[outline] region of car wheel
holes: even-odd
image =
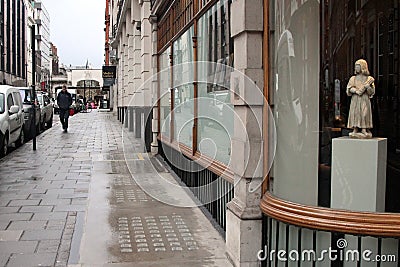
[[[45,116],[41,122],[41,129],[43,132],[46,128],[46,118]]]
[[[0,143],[1,147],[0,152],[0,157],[5,157],[3,156],[7,155],[8,149],[8,138],[6,137],[7,133],[6,134],[2,139],[1,137]]]
[[[22,129],[20,133],[19,139],[17,140],[16,145],[18,147],[22,146],[24,143],[25,139],[25,135],[23,129]]]
[[[53,126],[53,115],[51,115],[51,117],[47,125],[49,129],[50,128]]]

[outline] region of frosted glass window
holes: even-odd
[[[171,78],[170,62],[169,57],[171,52],[171,48],[167,48],[159,57],[159,62],[160,70],[159,74],[160,90],[160,128],[162,136],[170,136],[170,112],[171,108],[170,85]]]
[[[198,60],[204,62],[211,62],[208,64],[199,64],[198,72],[199,80],[205,80],[198,85],[199,102],[198,121],[198,148],[201,153],[228,165],[230,160],[231,150],[231,140],[233,133],[233,106],[230,99],[231,95],[229,90],[230,80],[230,70],[226,66],[233,66],[233,49],[229,31],[229,1],[220,1],[199,19],[198,28]]]
[[[315,0],[291,1],[274,0],[273,25],[271,36],[271,44],[274,50],[271,59],[271,91],[274,107],[274,115],[277,133],[277,145],[272,177],[274,176],[273,193],[279,197],[288,200],[308,205],[317,205],[318,179],[318,153],[319,131],[319,63],[320,59],[319,48],[319,18],[320,2]]]
[[[193,43],[192,39],[194,30],[193,26],[173,43],[173,60],[174,68],[173,72],[174,82],[174,97],[173,101],[174,105],[174,140],[175,140],[192,148],[193,133],[192,135],[193,128],[194,108],[193,96],[194,98],[193,73],[193,67],[192,63],[194,59],[193,54]]]

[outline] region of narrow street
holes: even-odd
[[[63,133],[59,122],[37,138],[37,151],[32,151],[32,141],[26,144],[0,160],[0,266],[190,266],[230,266],[225,255],[225,241],[212,225],[200,208],[180,208],[167,205],[153,199],[138,186],[134,179],[147,179],[152,170],[149,156],[141,151],[134,139],[126,138],[122,141],[123,127],[112,114],[94,111],[75,115],[71,118],[69,133]],[[129,154],[130,168],[136,177],[133,179],[125,159],[123,146],[132,148]],[[158,169],[169,181],[178,184],[168,170],[160,165]],[[183,190],[175,194],[188,194]],[[127,140],[133,144],[126,144]]]

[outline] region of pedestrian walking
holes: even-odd
[[[71,94],[67,91],[67,86],[63,84],[61,92],[58,94],[57,99],[57,103],[59,107],[59,111],[60,119],[64,132],[67,132],[68,126],[68,122],[70,106],[72,105],[72,98]]]

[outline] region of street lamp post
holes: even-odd
[[[39,104],[34,102],[36,102],[36,90],[35,86],[36,80],[36,60],[35,33],[35,25],[31,25],[31,32],[32,52],[33,50],[32,57],[32,94],[33,102],[32,100],[33,112],[33,122],[32,122],[34,126],[33,129],[33,150],[36,151],[36,124],[36,104]]]
[[[28,85],[28,65],[29,64],[25,63],[25,82],[26,88]]]

